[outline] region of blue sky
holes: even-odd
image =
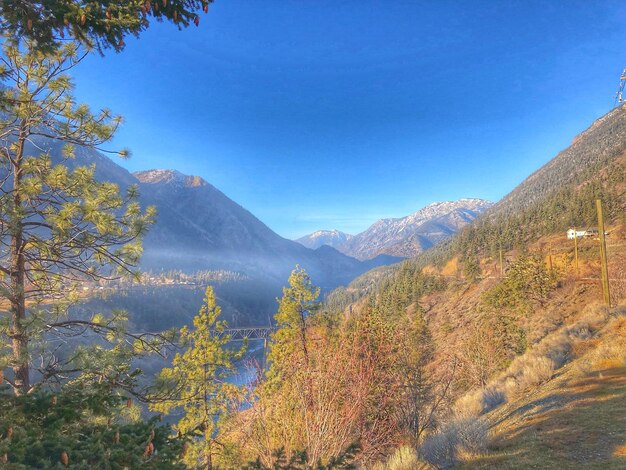
[[[90,57],[76,69],[77,96],[95,107],[107,107],[126,118],[112,145],[131,148],[134,157],[121,163],[132,171],[156,168],[174,168],[188,174],[200,175],[285,237],[291,238],[322,228],[358,233],[379,218],[404,216],[431,202],[471,196],[497,200],[567,145],[574,136],[612,107],[620,72],[626,65],[626,4],[609,1],[521,1],[217,0],[196,27],[181,31],[169,24],[156,23],[137,40],[129,40],[124,53]]]

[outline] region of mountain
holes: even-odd
[[[360,274],[381,264],[389,264],[400,260],[392,257],[382,257],[365,262],[355,259],[326,246],[316,249],[307,248],[296,242],[279,236],[251,213],[200,177],[185,175],[175,170],[153,170],[131,173],[104,155],[92,149],[76,148],[75,158],[63,161],[69,168],[94,164],[96,179],[117,183],[122,191],[132,185],[138,186],[141,207],[156,206],[158,214],[156,223],[151,227],[143,241],[144,251],[141,268],[156,271],[176,269],[189,272],[202,270],[221,269],[241,272],[272,286],[272,299],[281,291],[275,287],[283,285],[292,269],[298,264],[307,270],[316,284],[325,290],[347,283]],[[47,150],[55,162],[61,161],[62,147],[58,142],[43,141],[36,143],[35,151]]]
[[[379,258],[373,262],[363,262],[347,256],[328,246],[311,249],[279,236],[248,211],[233,201],[200,177],[184,175],[174,170],[152,170],[137,172],[132,175],[138,182],[142,201],[147,205],[155,205],[158,210],[158,219],[144,240],[143,266],[156,270],[165,266],[186,270],[210,269],[227,269],[245,272],[255,276],[269,276],[284,283],[290,271],[297,265],[304,267],[322,288],[328,289],[348,282],[357,275],[377,265],[398,261],[392,258]]]
[[[391,218],[379,220],[358,235],[352,236],[336,231],[317,231],[296,241],[306,246],[314,246],[318,244],[326,244],[334,247],[343,253],[361,260],[371,259],[382,254],[404,258],[413,257],[454,234],[460,229],[470,223],[482,213],[493,205],[490,201],[479,199],[466,198],[451,202],[439,202],[431,204],[414,213],[402,218]],[[346,239],[340,243],[342,236]]]
[[[600,198],[603,202],[605,220],[610,223],[626,219],[626,106],[622,105],[613,109],[592,123],[589,127],[574,138],[571,144],[530,175],[498,202],[485,211],[483,215],[432,249],[418,255],[412,262],[421,268],[442,267],[455,259],[471,258],[479,252],[496,258],[499,248],[506,250],[523,247],[543,236],[559,234],[563,237],[569,227],[594,227],[597,223],[595,200]],[[394,276],[396,269],[379,270],[374,277],[369,272],[357,278],[344,289],[350,292],[350,299],[356,300],[373,293],[382,282]],[[341,291],[336,295],[345,297],[345,292]]]
[[[458,386],[450,400],[450,414],[440,421],[446,424],[426,435],[419,455],[435,468],[626,468],[626,445],[615,437],[623,431],[626,414],[622,406],[626,388],[626,286],[626,107],[620,106],[596,121],[563,150],[477,219],[441,244],[400,265],[372,270],[327,297],[328,306],[357,318],[372,311],[387,312],[388,317],[421,311],[434,341],[432,370],[458,370]],[[607,231],[607,258],[612,307],[607,306],[603,296],[598,239],[581,239],[576,245],[565,236],[569,226],[588,227],[597,225],[596,200],[601,199]],[[474,429],[459,439],[459,429]]]
[[[591,126],[575,137],[570,146],[565,149],[528,177],[494,206],[493,210],[489,211],[492,218],[499,214],[511,214],[525,210],[534,205],[544,203],[546,198],[567,187],[573,185],[580,189],[592,179],[608,172],[612,173],[620,170],[614,166],[623,162],[626,146],[626,110],[625,106],[619,106],[593,122]]]
[[[337,248],[349,241],[353,238],[353,235],[336,230],[319,230],[296,240],[294,240],[306,247],[313,249],[319,248],[323,245],[332,246],[330,247]]]

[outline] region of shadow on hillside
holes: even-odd
[[[471,467],[504,468],[626,468],[626,368],[607,370],[583,377],[571,379],[556,391],[510,411],[493,426],[501,428],[490,447],[490,453],[472,460]]]

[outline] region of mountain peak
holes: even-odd
[[[351,240],[353,236],[335,229],[331,230],[319,230],[296,240],[299,243],[311,249],[317,249],[325,245],[335,248],[339,246],[347,241]]]
[[[331,229],[333,230],[319,230],[315,232],[313,232],[310,236],[314,237],[325,236],[325,235],[330,236],[346,236],[350,237],[351,235],[348,234],[340,231],[336,229]]]
[[[417,211],[418,212],[424,211],[428,209],[435,208],[451,209],[462,208],[475,210],[478,209],[485,209],[490,207],[494,204],[492,202],[484,199],[476,198],[463,198],[453,201],[434,202]]]
[[[167,184],[190,187],[208,186],[207,182],[199,176],[186,175],[176,170],[166,169],[152,169],[154,170],[140,171],[132,174],[141,182],[145,184]]]
[[[348,255],[362,259],[370,259],[381,254],[402,257],[411,257],[450,236],[469,223],[494,204],[489,201],[476,198],[464,198],[455,201],[435,202],[405,217],[380,219],[373,224],[366,230],[336,246],[338,250]]]

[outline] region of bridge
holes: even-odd
[[[273,326],[269,326],[267,327],[251,327],[229,328],[225,329],[222,331],[212,330],[213,335],[218,338],[222,338],[229,335],[231,341],[256,340],[260,340],[267,341],[270,337],[278,328]]]

